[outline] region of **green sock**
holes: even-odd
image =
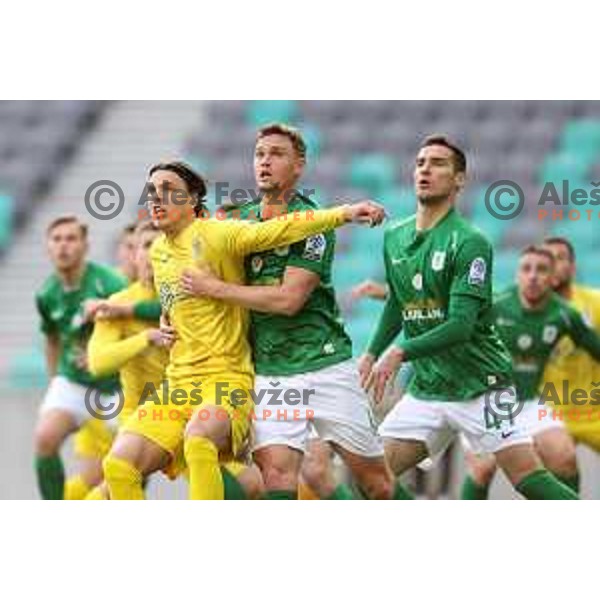
[[[36,457],[35,462],[35,468],[37,476],[39,489],[43,499],[48,500],[62,500],[64,496],[64,491],[65,475],[62,461],[59,455],[47,457]]]
[[[569,487],[560,482],[555,476],[545,469],[541,469],[527,475],[516,487],[516,490],[528,499],[535,500],[578,500],[578,495],[572,491]]]
[[[269,500],[297,500],[297,491],[287,490],[267,490],[264,495],[264,499]]]
[[[400,482],[396,482],[393,498],[395,500],[415,500],[414,495],[407,490]]]
[[[224,500],[247,500],[245,492],[242,486],[236,477],[231,474],[225,467],[221,467],[221,471],[224,487]]]
[[[579,494],[579,473],[577,473],[571,477],[567,477],[555,475],[561,482],[568,486],[571,490],[577,494]]]
[[[461,492],[461,500],[488,500],[489,485],[479,485],[471,476],[467,475],[464,480]]]
[[[356,499],[351,490],[347,485],[343,484],[339,484],[335,489],[333,493],[326,500],[352,500]]]

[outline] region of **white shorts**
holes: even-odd
[[[57,375],[51,380],[40,409],[40,414],[52,409],[59,409],[71,414],[79,427],[90,419],[94,418],[94,414],[86,407],[86,394],[89,394],[94,407],[100,406],[107,407],[119,406],[120,399],[118,393],[112,394],[103,394],[94,389],[71,381],[62,375]],[[116,414],[113,418],[105,420],[106,425],[112,429],[118,428]]]
[[[494,419],[487,410],[484,396],[468,401],[441,401],[419,400],[407,394],[392,410],[379,428],[380,435],[385,438],[423,441],[427,447],[429,456],[434,458],[445,450],[458,433],[462,433],[475,453],[494,453],[503,448],[518,444],[531,442],[531,438],[521,424],[521,414],[516,415],[512,422],[507,419]]]
[[[315,429],[321,439],[339,444],[342,448],[358,455],[370,457],[383,456],[383,441],[378,435],[368,399],[360,386],[356,364],[352,359],[320,370],[304,374],[283,377],[273,376],[256,376],[255,393],[258,399],[263,394],[262,400],[256,400],[254,428],[255,432],[254,449],[281,444],[301,451],[305,450],[311,427]],[[299,403],[286,402],[286,398],[303,396]],[[275,401],[274,390],[282,390]]]

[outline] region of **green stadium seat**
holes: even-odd
[[[44,388],[47,384],[47,379],[44,355],[41,350],[36,348],[13,357],[9,365],[8,380],[9,378],[9,386],[18,389],[34,389]]]
[[[416,198],[414,188],[407,186],[396,186],[392,185],[384,189],[372,199],[384,205],[391,219],[403,219],[412,215],[416,212]]]
[[[569,121],[565,126],[560,137],[560,148],[565,151],[576,153],[581,152],[589,152],[596,155],[600,155],[600,119],[578,119]]]
[[[551,181],[560,183],[564,180],[575,180],[580,181],[585,175],[592,163],[589,161],[583,161],[581,157],[567,152],[549,155],[543,163],[538,173],[538,179],[541,184]]]
[[[246,120],[250,126],[259,127],[274,122],[291,123],[296,118],[298,109],[296,101],[290,100],[256,100],[248,102],[246,113]]]
[[[494,293],[500,292],[515,281],[516,273],[519,257],[519,252],[512,250],[507,250],[505,251],[497,252],[495,256],[493,268],[493,281]]]
[[[374,196],[393,186],[395,178],[396,167],[394,162],[390,156],[383,154],[372,154],[368,155],[355,156],[352,160],[350,165],[348,174],[349,184],[354,187],[363,189]]]
[[[322,134],[318,126],[310,124],[301,124],[299,128],[307,147],[307,161],[310,163],[318,158],[320,154],[322,146]]]
[[[11,196],[0,194],[0,250],[6,248],[12,239],[13,227],[14,203],[13,199]]]

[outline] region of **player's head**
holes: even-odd
[[[446,137],[442,135],[434,135],[426,138],[422,143],[418,152],[414,172],[414,182],[417,199],[423,204],[435,204],[449,199],[453,201],[464,187],[466,179],[467,165],[466,157],[463,151]]]
[[[151,217],[159,229],[163,231],[168,231],[181,228],[184,224],[193,219],[195,214],[202,210],[207,188],[206,180],[185,163],[180,161],[171,161],[154,164],[150,169],[148,176],[148,201]]]
[[[78,217],[74,215],[62,215],[52,220],[47,227],[46,234],[48,252],[51,260],[55,267],[59,271],[70,271],[79,268],[85,259],[88,248],[88,230],[87,225],[80,221]]]
[[[134,238],[135,242],[134,260],[138,279],[147,285],[152,282],[153,275],[152,266],[150,258],[150,248],[155,239],[157,238],[160,232],[156,224],[153,221],[149,220],[139,224],[135,230]]]
[[[549,237],[544,240],[543,246],[553,254],[555,262],[553,285],[554,289],[559,290],[570,287],[576,275],[576,257],[574,248],[570,241],[563,237],[556,236],[554,237]]]
[[[136,277],[135,260],[135,246],[136,248],[135,236],[136,224],[129,224],[123,228],[119,239],[117,251],[117,257],[118,265],[123,274],[130,280],[134,280]]]
[[[552,285],[554,273],[554,258],[552,253],[547,249],[542,246],[530,245],[522,250],[518,266],[517,278],[517,282],[521,296],[525,298],[528,303],[535,305],[544,299],[552,289]]]
[[[275,194],[280,191],[284,192],[293,188],[302,174],[306,161],[306,145],[300,132],[296,129],[285,124],[275,123],[261,127],[257,133],[254,155],[254,170],[256,185],[261,193]]]

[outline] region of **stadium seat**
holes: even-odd
[[[600,155],[600,119],[576,119],[568,122],[563,129],[560,138],[560,145],[562,149],[567,152],[577,153],[582,152],[591,152]]]
[[[538,173],[538,179],[541,183],[550,182],[561,182],[564,180],[580,180],[591,165],[591,162],[583,162],[580,157],[567,152],[563,152],[558,154],[553,154],[547,157],[543,163]]]
[[[372,194],[377,194],[391,187],[394,182],[395,176],[395,165],[393,160],[388,155],[372,154],[353,157],[351,162],[348,175],[348,179],[350,184],[356,187],[361,188]]]
[[[47,385],[47,379],[44,355],[41,350],[36,348],[17,355],[13,357],[9,365],[8,377],[10,386],[19,389],[25,389],[42,388]]]
[[[3,250],[9,244],[12,237],[13,229],[13,216],[14,206],[12,197],[0,193],[0,250]]]
[[[493,272],[494,293],[500,292],[515,281],[516,272],[519,256],[519,252],[514,250],[505,250],[497,253],[494,261]]]
[[[255,127],[260,127],[272,122],[280,122],[292,124],[297,115],[297,105],[295,101],[289,100],[256,100],[248,103],[246,110],[246,122]]]

